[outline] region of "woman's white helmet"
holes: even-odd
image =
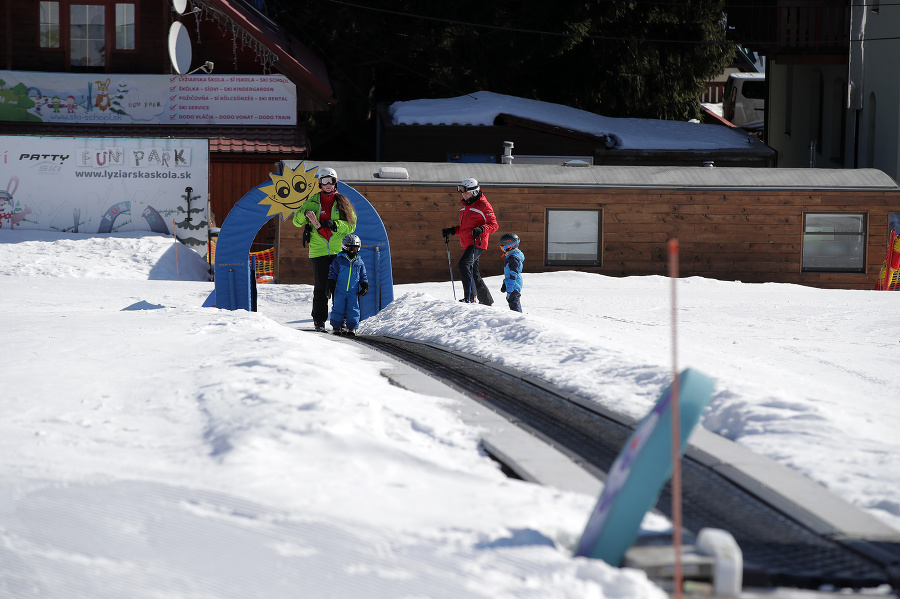
[[[467,192],[471,192],[473,196],[477,196],[480,191],[480,187],[478,181],[474,178],[466,178],[458,185],[457,190],[461,193]]]
[[[338,183],[338,179],[336,171],[334,169],[327,167],[318,169],[316,177],[319,179],[320,188],[323,183],[331,183],[336,187]],[[330,181],[323,181],[326,179],[330,179]]]

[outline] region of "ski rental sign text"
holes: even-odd
[[[220,124],[243,125],[296,125],[296,85],[282,75],[214,75],[194,76],[134,74],[56,73],[10,71],[0,70],[0,121],[113,124]]]
[[[170,235],[174,232],[178,239],[203,255],[206,250],[208,222],[209,151],[207,139],[84,138],[0,136],[0,227],[21,228],[88,234],[99,234],[132,231],[147,231]]]

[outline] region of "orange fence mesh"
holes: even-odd
[[[250,256],[256,258],[256,277],[257,283],[269,283],[274,281],[274,260],[275,262],[274,247],[263,251],[250,253]]]
[[[270,283],[274,281],[274,267],[275,257],[274,248],[270,248],[259,252],[251,252],[250,257],[256,257],[256,279],[258,284],[266,283]],[[215,256],[217,239],[213,238],[208,245],[207,261],[211,264],[215,264]]]

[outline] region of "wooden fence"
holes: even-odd
[[[700,98],[701,103],[723,103],[725,82],[723,81],[709,81],[706,83],[707,88]]]

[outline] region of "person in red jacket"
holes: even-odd
[[[459,214],[459,225],[442,229],[442,234],[445,239],[452,235],[459,235],[464,254],[457,263],[464,294],[463,302],[473,303],[477,302],[489,306],[493,304],[493,299],[480,274],[479,263],[480,256],[488,247],[489,234],[499,229],[492,207],[483,194],[477,179],[467,178],[456,188],[461,194],[461,208]]]

